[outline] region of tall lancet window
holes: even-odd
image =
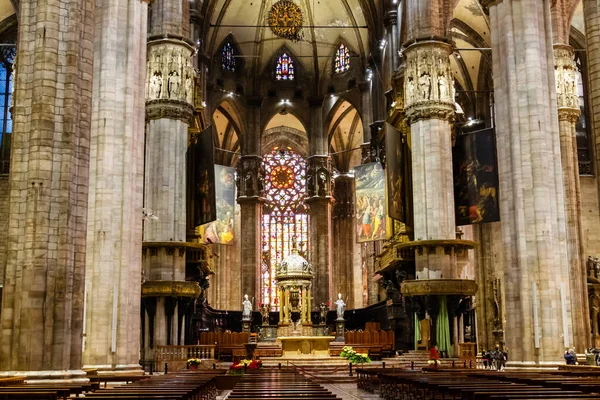
[[[227,71],[236,72],[236,61],[233,47],[232,47],[231,43],[227,42],[223,47],[221,56],[222,68],[223,70]]]
[[[342,43],[337,50],[336,53],[334,65],[334,73],[341,73],[349,70],[350,66],[350,54],[347,47]]]
[[[278,59],[275,72],[277,80],[294,80],[294,63],[292,58],[287,53],[283,53]]]
[[[300,254],[306,258],[308,235],[308,215],[304,200],[306,196],[306,163],[304,159],[290,148],[274,148],[271,152],[263,157],[263,163],[265,176],[264,187],[266,202],[263,208],[262,227],[261,297],[260,304],[269,304],[272,310],[277,310],[279,306],[277,296],[275,276],[277,264],[291,253],[295,243]]]
[[[12,67],[17,48],[13,46],[5,46],[0,51],[0,173],[5,174],[9,172],[10,154],[10,148],[13,123],[11,114],[9,110],[11,103],[12,86],[13,80]]]

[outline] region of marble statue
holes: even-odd
[[[169,74],[168,83],[169,98],[173,99],[177,99],[179,95],[180,85],[180,80],[179,75],[177,71],[173,71]]]
[[[249,299],[247,294],[245,294],[243,304],[242,302],[243,308],[242,315],[242,319],[246,320],[250,320],[251,319],[252,305],[251,301]]]
[[[346,305],[342,298],[342,294],[340,293],[338,294],[338,298],[335,302],[335,303],[337,307],[337,318],[339,319],[343,319],[345,308]]]
[[[151,77],[150,82],[150,98],[152,99],[156,99],[160,98],[161,94],[162,82],[162,77],[159,72],[157,72]]]

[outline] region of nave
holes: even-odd
[[[347,380],[334,375],[323,383],[312,374],[310,368],[297,368],[292,366],[245,369],[242,374],[230,375],[231,369],[216,368],[214,363],[213,368],[194,370],[189,369],[152,375],[91,376],[89,383],[25,383],[23,378],[0,378],[0,400],[21,399],[53,400],[75,398],[88,398],[98,400],[125,399],[216,400],[301,399],[305,400],[336,399],[352,400],[373,399],[398,400],[469,400],[600,399],[600,368],[583,366],[568,366],[551,371],[498,371],[485,369],[426,367],[420,369],[402,368],[385,368],[385,364],[355,369],[350,368]]]

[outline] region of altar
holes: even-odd
[[[333,336],[290,336],[286,337],[280,337],[276,339],[282,343],[283,357],[294,358],[305,358],[329,356],[329,343],[333,341],[336,338]]]

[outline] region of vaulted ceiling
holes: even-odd
[[[205,4],[206,16],[205,26],[208,30],[205,40],[205,52],[210,55],[216,54],[225,39],[231,34],[234,38],[253,76],[262,73],[270,62],[278,55],[278,51],[284,46],[296,56],[296,62],[300,62],[304,70],[318,78],[325,72],[326,68],[330,68],[334,52],[341,41],[345,43],[363,66],[369,53],[369,33],[381,30],[380,26],[375,25],[381,14],[382,0],[293,0],[300,6],[304,16],[304,39],[298,42],[293,42],[276,36],[267,25],[268,14],[272,6],[278,0],[247,0],[243,1],[221,0],[213,0]]]

